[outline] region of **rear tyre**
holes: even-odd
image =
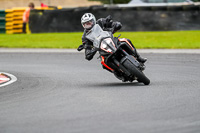
[[[123,65],[125,66],[123,67],[126,67],[130,73],[137,77],[139,79],[136,79],[140,82],[142,82],[146,85],[149,85],[150,83],[150,81],[140,70],[127,59],[128,60],[124,61]]]

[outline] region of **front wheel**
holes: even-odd
[[[145,85],[149,85],[150,83],[150,81],[140,70],[127,59],[128,60],[124,61],[123,65],[125,66],[123,67],[126,67],[130,73],[137,77],[138,79],[137,80],[144,83]]]

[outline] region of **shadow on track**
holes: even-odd
[[[102,88],[109,87],[126,87],[131,86],[129,87],[134,86],[146,86],[142,83],[135,82],[129,83],[125,83],[121,82],[123,83],[102,83],[92,84],[88,84],[84,87],[104,87]]]

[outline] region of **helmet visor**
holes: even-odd
[[[86,29],[90,29],[93,25],[93,21],[89,21],[84,23],[83,22],[83,27]]]

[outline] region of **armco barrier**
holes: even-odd
[[[6,15],[5,11],[6,10],[0,10],[0,33],[5,33],[5,13]]]
[[[82,15],[87,12],[91,12],[95,15],[97,19],[103,17],[105,17],[110,14],[113,18],[113,20],[119,21],[123,24],[122,31],[156,31],[179,30],[200,30],[200,5],[180,5],[176,6],[170,5],[172,6],[156,6],[150,7],[152,6],[128,7],[119,7],[115,6],[111,7],[99,6],[76,8],[58,10],[48,11],[43,11],[39,10],[31,12],[30,19],[30,25],[31,31],[35,33],[44,32],[68,32],[83,31],[80,21]]]

